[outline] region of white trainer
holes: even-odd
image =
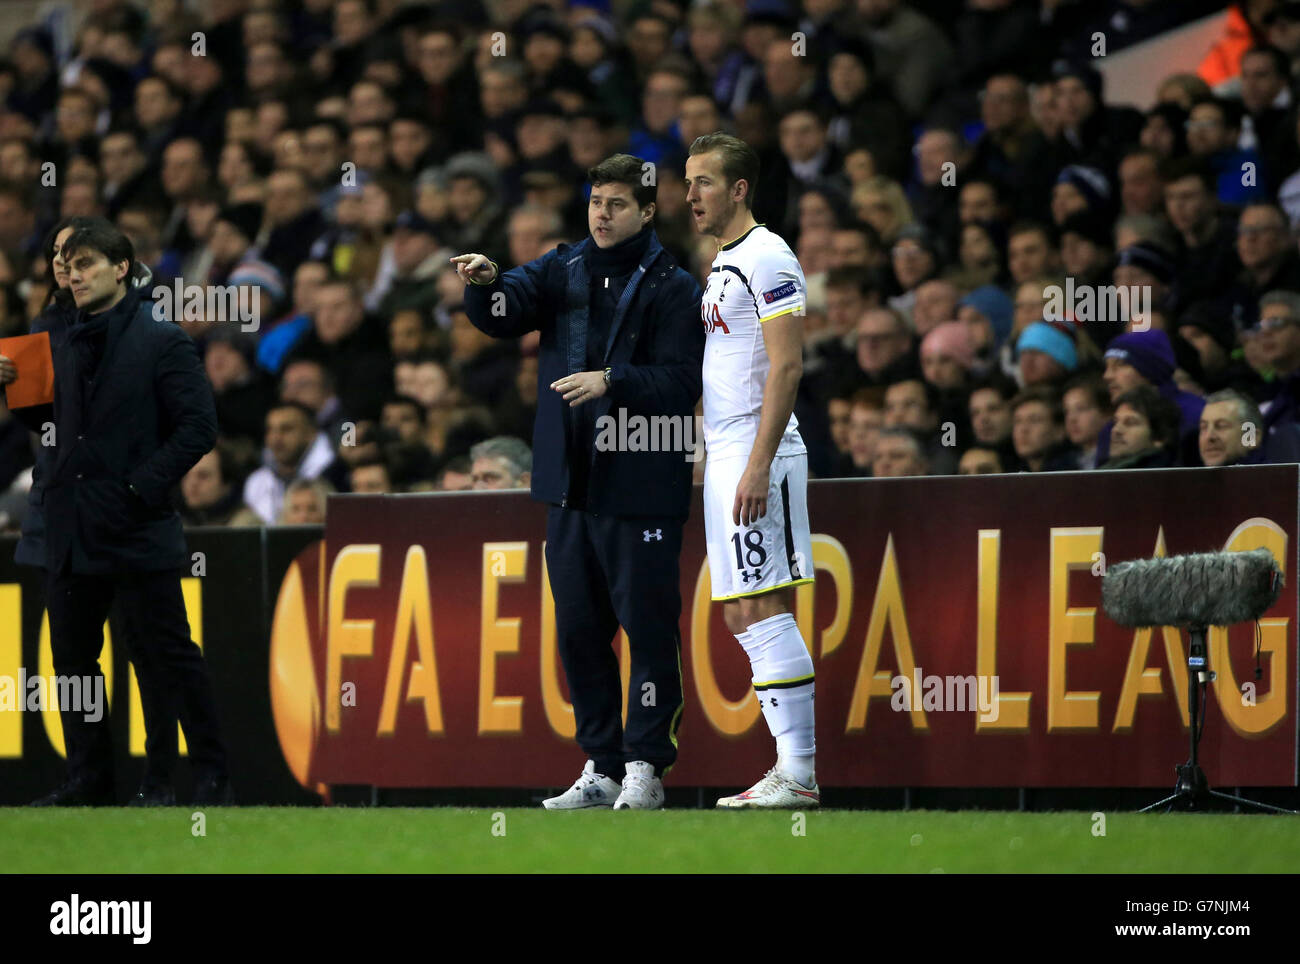
[[[661,809],[664,804],[664,792],[661,780],[654,776],[654,764],[642,761],[633,761],[626,764],[622,790],[614,804],[614,809]]]
[[[820,803],[820,791],[813,779],[812,786],[804,786],[781,773],[777,768],[773,767],[753,787],[739,794],[720,798],[716,804],[716,808],[749,809],[796,809],[817,808]]]
[[[609,808],[613,805],[621,790],[619,783],[604,775],[595,773],[595,761],[588,759],[580,776],[569,790],[555,797],[545,799],[542,806],[549,810],[572,810],[590,808]]]

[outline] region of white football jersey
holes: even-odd
[[[806,281],[796,257],[782,238],[758,224],[739,238],[723,246],[714,261],[701,302],[701,315],[707,334],[703,365],[703,430],[708,459],[748,457],[756,441],[765,384],[770,367],[762,330],[763,322],[806,308]],[[792,412],[775,456],[807,453]]]

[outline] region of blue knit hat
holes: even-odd
[[[1040,321],[1028,325],[1020,336],[1016,348],[1018,354],[1027,349],[1037,350],[1045,353],[1062,365],[1068,371],[1073,371],[1077,368],[1078,358],[1074,339],[1069,333],[1064,323],[1055,323]]]
[[[1073,164],[1067,166],[1060,171],[1056,183],[1067,183],[1077,188],[1084,197],[1090,210],[1095,210],[1109,206],[1112,193],[1110,182],[1104,173],[1098,169],[1082,165]]]
[[[1014,304],[1008,295],[995,285],[983,285],[973,290],[959,301],[959,306],[969,305],[988,318],[992,325],[998,346],[1004,343],[1011,333],[1014,310]]]

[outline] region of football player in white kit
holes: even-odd
[[[777,764],[747,791],[717,800],[723,808],[803,808],[819,806],[820,796],[814,773],[814,663],[792,615],[794,587],[813,580],[810,529],[807,508],[807,453],[792,412],[802,371],[802,324],[805,307],[806,280],[794,254],[782,238],[756,223],[750,207],[760,167],[756,153],[740,139],[719,133],[700,136],[691,145],[686,166],[687,199],[698,232],[716,237],[719,247],[700,306],[707,334],[703,367],[704,434],[706,450],[704,510],[713,600],[723,602],[725,621],[749,656],[754,687],[767,724],[777,744]]]

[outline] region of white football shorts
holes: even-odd
[[[804,453],[773,458],[766,515],[747,527],[733,523],[735,493],[748,460],[744,457],[705,461],[704,493],[704,516],[713,601],[721,601],[759,594],[779,588],[813,582],[811,537],[807,501],[808,463]]]

